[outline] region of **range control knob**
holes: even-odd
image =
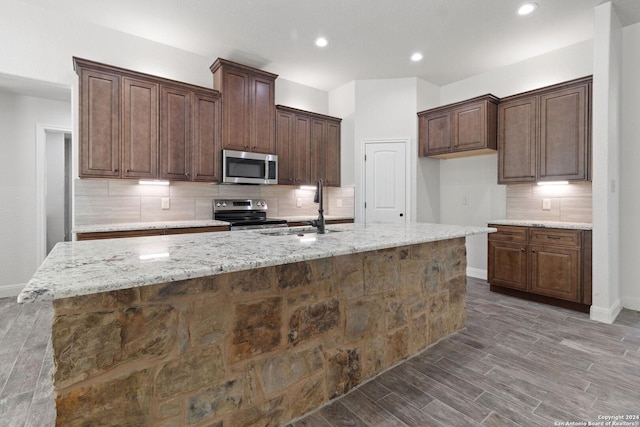
[[[216,207],[221,207],[221,203],[219,202],[217,202],[216,205]]]
[[[226,202],[223,202],[222,205],[222,207],[226,207],[227,206]]]

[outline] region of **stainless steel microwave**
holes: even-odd
[[[246,152],[231,150],[223,150],[222,160],[223,162],[223,183],[256,184],[277,184],[278,180],[277,171],[278,167],[277,162],[277,155],[273,154],[269,154]]]

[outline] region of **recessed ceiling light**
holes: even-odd
[[[538,4],[533,2],[531,3],[526,3],[521,6],[518,10],[518,14],[521,15],[525,15],[529,14],[538,8]]]
[[[417,52],[411,55],[411,60],[415,62],[419,61],[423,59],[423,55],[421,53]]]
[[[328,45],[328,43],[327,39],[323,37],[318,37],[315,42],[316,46],[320,47],[324,47]]]

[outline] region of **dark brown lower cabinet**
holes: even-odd
[[[488,281],[492,290],[588,312],[591,301],[591,230],[577,230],[489,225],[498,229],[497,233],[490,234],[488,240]]]

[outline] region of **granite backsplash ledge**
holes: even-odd
[[[269,208],[269,216],[305,216],[317,214],[317,204],[313,203],[314,190],[301,190],[297,186],[265,185],[214,185],[206,183],[172,182],[169,186],[153,185],[140,185],[137,181],[117,180],[76,179],[74,183],[75,195],[75,225],[84,225],[139,222],[204,220],[212,219],[212,200],[222,198],[259,198],[267,201]],[[325,188],[325,214],[337,216],[354,217],[354,186]],[[168,198],[170,208],[166,210],[162,209],[162,198]],[[302,207],[297,207],[299,201]]]

